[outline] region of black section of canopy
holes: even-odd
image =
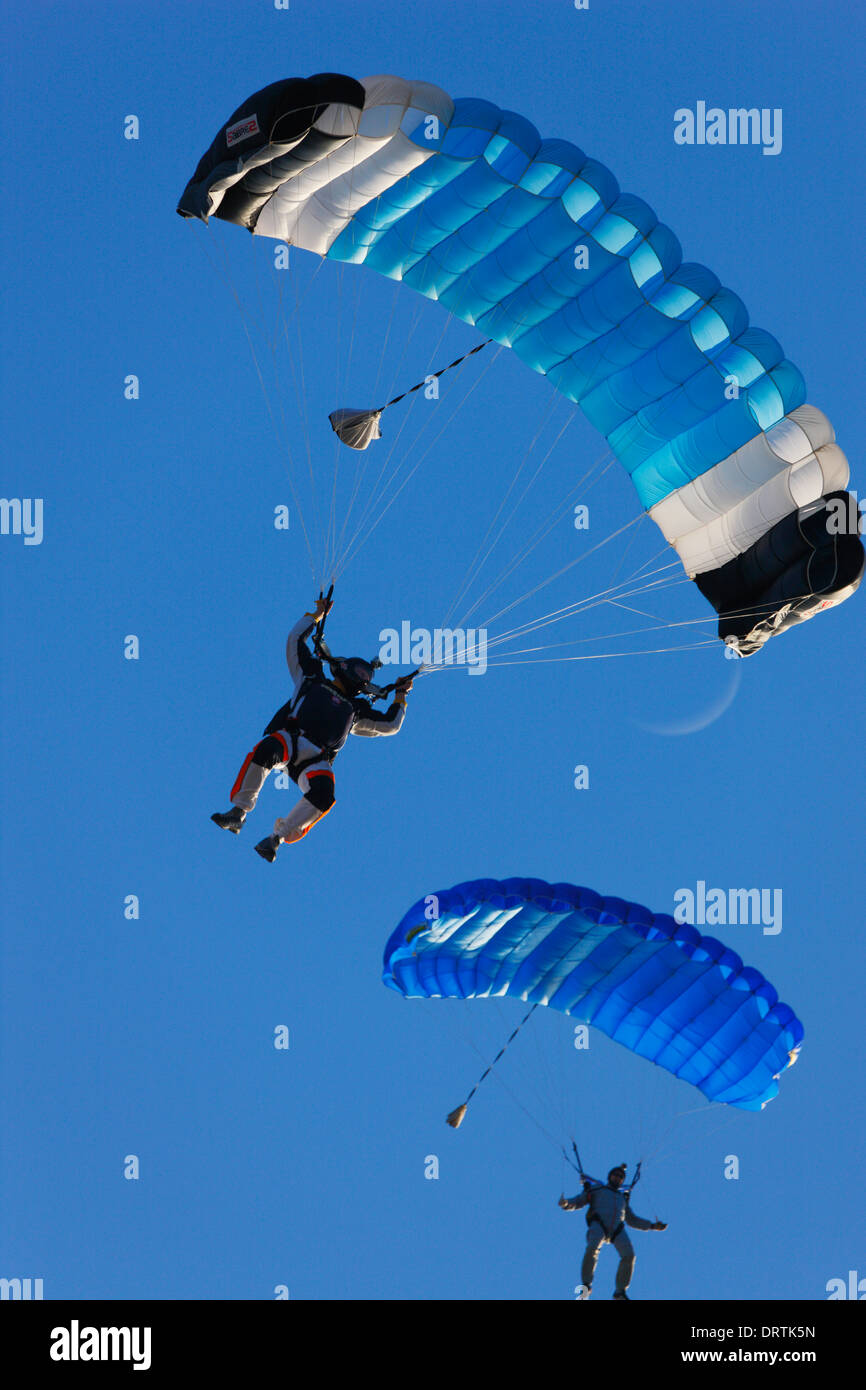
[[[176,211],[183,217],[197,217],[207,221],[210,214],[253,230],[261,208],[278,187],[346,141],[347,136],[331,136],[311,129],[329,104],[336,103],[363,110],[365,99],[364,87],[355,79],[338,74],[325,73],[308,78],[290,78],[273,83],[250,96],[233,112],[199,162],[194,175],[183,192]],[[253,116],[259,131],[229,146],[226,133]],[[230,178],[236,179],[224,192],[216,208],[210,209],[210,189],[217,183]],[[272,147],[273,159],[261,158]]]
[[[830,493],[813,505],[794,511],[774,525],[745,552],[719,568],[696,576],[697,586],[719,613],[719,637],[731,643],[744,657],[758,651],[771,636],[813,616],[830,603],[854,592],[863,576],[866,554],[858,533],[837,527],[837,515],[857,515],[856,503],[847,492],[839,491]]]

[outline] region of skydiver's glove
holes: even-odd
[[[558,1201],[559,1207],[567,1211],[575,1210],[574,1199],[566,1199],[562,1194]]]
[[[651,1229],[657,1231],[663,1231],[667,1229],[667,1223],[659,1221],[652,1224]]]
[[[408,694],[412,687],[414,680],[414,676],[409,676],[398,679],[395,685],[394,689],[395,699],[400,703],[405,704]]]
[[[328,614],[333,606],[333,600],[320,595],[316,601],[314,609],[310,616],[313,617],[316,624],[320,623]]]

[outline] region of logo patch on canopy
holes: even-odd
[[[254,112],[226,129],[226,144],[230,147],[260,132],[257,116]]]

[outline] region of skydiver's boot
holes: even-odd
[[[269,863],[274,863],[278,847],[281,842],[279,837],[272,834],[255,845],[255,849],[258,854]]]
[[[230,811],[223,813],[214,813],[210,818],[221,828],[239,834],[246,817],[247,812],[239,807],[232,807]]]
[[[620,1290],[615,1292],[613,1296],[613,1301],[631,1301],[625,1291]]]

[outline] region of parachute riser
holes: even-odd
[[[313,635],[312,644],[317,657],[321,660],[329,660],[331,655],[323,640],[324,630],[331,604],[334,590],[334,583],[332,582],[326,596],[320,588],[319,600],[325,599],[327,606],[321,622],[317,624]]]

